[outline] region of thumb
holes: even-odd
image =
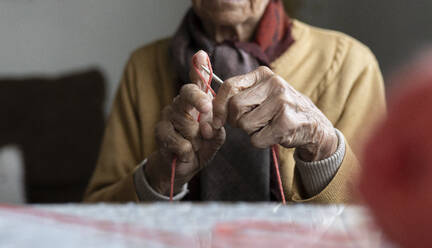
[[[209,68],[211,67],[210,62],[209,56],[208,55],[205,51],[201,50],[194,54],[194,55],[191,60],[191,64],[190,69],[189,76],[192,82],[196,84],[205,92],[209,91],[210,89],[207,90],[207,84],[209,79],[209,75],[202,68],[202,66]]]

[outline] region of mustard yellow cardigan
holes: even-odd
[[[295,169],[293,150],[280,147],[280,156],[281,174],[287,201],[298,202],[331,203],[344,203],[352,200],[352,190],[355,186],[355,178],[359,171],[358,157],[364,140],[376,121],[385,114],[385,97],[383,80],[377,61],[369,49],[354,39],[338,32],[316,28],[295,20],[293,26],[293,34],[295,42],[287,51],[271,64],[272,70],[282,77],[296,89],[310,98],[327,117],[346,137],[346,153],[340,168],[331,182],[323,191],[309,199],[302,198],[301,180]],[[171,103],[173,98],[177,93],[174,87],[176,78],[169,53],[169,40],[165,39],[140,48],[131,55],[118,90],[107,125],[96,169],[86,192],[85,202],[117,202],[138,201],[133,180],[133,174],[143,160],[157,149],[154,136],[154,128],[159,119],[162,108]]]

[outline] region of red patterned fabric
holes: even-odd
[[[282,54],[294,41],[291,34],[291,28],[292,24],[291,20],[288,15],[286,15],[282,2],[279,0],[272,0],[268,5],[266,10],[259,24],[255,33],[254,38],[255,43],[259,46],[260,50],[265,54],[264,63],[269,64]],[[242,46],[240,43],[240,47]]]

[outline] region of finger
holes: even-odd
[[[201,134],[201,136],[205,139],[209,140],[213,138],[214,137],[214,133],[213,129],[209,123],[207,122],[200,122],[200,127],[199,127]]]
[[[187,114],[181,113],[177,111],[174,111],[171,115],[171,122],[175,130],[187,140],[191,142],[194,150],[195,151],[199,150],[200,144],[200,135],[199,137],[200,131],[199,124],[196,119]]]
[[[285,103],[285,100],[279,96],[277,97],[268,97],[263,103],[252,110],[239,117],[236,121],[237,126],[242,129],[250,135],[258,131],[271,123]]]
[[[224,127],[220,128],[222,129],[214,130],[215,132],[213,139],[213,146],[215,149],[215,151],[219,150],[220,147],[224,144],[226,137],[226,132]]]
[[[274,127],[271,123],[267,125],[258,132],[254,133],[251,137],[251,141],[252,145],[258,148],[262,149],[267,148],[275,144],[278,144],[278,138],[274,132],[273,133]]]
[[[238,122],[242,116],[256,108],[264,102],[269,100],[274,95],[272,90],[274,87],[272,82],[275,80],[271,80],[276,76],[272,76],[266,80],[262,83],[257,84],[240,92],[232,97],[228,105],[228,122],[234,127],[240,126]]]
[[[189,141],[183,138],[180,134],[176,132],[171,122],[167,121],[162,121],[157,124],[155,131],[158,143],[161,149],[168,153],[173,157],[176,156],[178,160],[184,163],[192,162],[194,158],[194,153],[192,145]]]
[[[202,91],[207,92],[207,83],[209,79],[209,75],[202,69],[202,65],[208,68],[210,68],[208,54],[202,50],[200,50],[192,57],[190,70],[189,75],[193,83],[197,84]]]
[[[211,98],[200,89],[197,85],[193,84],[186,84],[181,88],[179,97],[176,97],[173,104],[175,110],[188,114],[192,114],[192,110],[196,109],[201,113],[207,113],[212,111],[212,105]]]
[[[274,116],[271,122],[270,122],[260,130],[254,133],[251,137],[251,142],[255,147],[260,148],[266,148],[272,146],[270,145],[279,144],[283,138],[288,138],[292,137],[292,130],[295,130],[295,124],[290,120],[289,115],[289,108],[284,106],[279,109],[278,113]]]
[[[242,92],[235,96],[233,98],[230,102],[230,110],[229,115],[230,121],[233,125],[238,126],[243,129],[249,134],[253,133],[270,123],[276,114],[285,106],[289,106],[296,107],[295,101],[299,99],[297,97],[294,93],[291,86],[279,76],[273,75],[266,81],[249,89],[245,90],[245,93],[250,92],[251,94],[245,94]],[[258,104],[263,99],[265,100],[259,105],[251,105],[247,102],[251,101],[251,104]],[[254,98],[260,98],[255,101]]]
[[[303,127],[308,126],[309,120],[301,117],[297,114],[296,109],[287,104],[280,108],[280,109],[271,122],[259,131],[253,134],[251,138],[251,143],[255,146],[259,148],[265,148],[275,144],[283,144],[288,148],[292,147],[296,147],[304,144],[305,139],[304,134],[305,133],[300,131]]]
[[[273,72],[267,67],[262,66],[255,70],[249,73],[228,79],[224,83],[219,89],[218,93],[216,97],[213,102],[213,107],[214,115],[213,124],[214,128],[219,129],[226,122],[228,109],[228,103],[231,98],[232,97],[242,91],[254,85],[259,83],[264,80],[273,75]]]

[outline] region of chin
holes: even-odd
[[[252,15],[251,11],[250,0],[203,0],[198,4],[194,4],[194,8],[196,13],[203,19],[205,19],[219,25],[236,25],[242,23],[248,19]]]
[[[232,26],[237,25],[243,23],[247,20],[247,16],[242,13],[241,11],[231,10],[227,10],[223,11],[217,11],[207,14],[211,17],[210,21],[218,25],[227,26]]]

